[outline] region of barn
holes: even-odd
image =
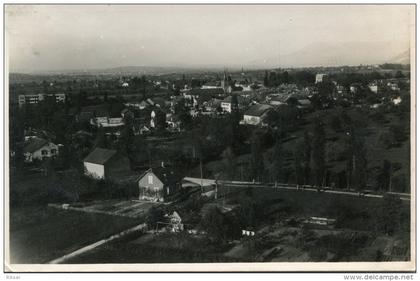
[[[117,175],[126,172],[130,172],[130,167],[129,158],[119,155],[116,150],[113,150],[101,148],[96,148],[83,160],[85,172],[85,175],[92,177],[96,179],[108,179],[113,177],[113,175]]]

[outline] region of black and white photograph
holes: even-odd
[[[127,4],[5,4],[4,8],[4,159],[4,272],[142,272],[184,271],[227,272],[338,271],[342,272],[379,271],[412,272],[416,270],[416,181],[415,176],[416,4],[410,4]]]

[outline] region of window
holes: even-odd
[[[41,153],[43,155],[48,155],[48,150],[42,150]]]
[[[153,184],[153,176],[152,175],[148,175],[148,184]]]
[[[57,150],[55,149],[51,149],[51,154],[56,154]]]

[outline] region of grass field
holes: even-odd
[[[141,220],[128,218],[61,210],[45,207],[29,207],[25,208],[11,209],[10,216],[10,259],[11,263],[45,263],[89,244],[127,229],[137,224],[141,223]]]

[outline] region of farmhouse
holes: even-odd
[[[105,149],[101,148],[95,148],[83,161],[84,166],[85,170],[85,174],[96,179],[108,179],[118,175],[119,174],[130,171],[129,159],[120,155],[114,150]]]
[[[178,190],[180,185],[181,179],[175,174],[173,170],[164,167],[160,167],[147,170],[140,176],[138,180],[139,192],[139,200],[147,200],[163,202],[163,201],[167,201],[168,197],[175,194]]]
[[[23,153],[25,158],[25,162],[29,163],[34,161],[35,160],[43,160],[47,158],[52,158],[57,156],[58,154],[58,146],[55,144],[44,139],[36,137],[32,137],[28,142],[25,147],[24,146]]]
[[[240,124],[253,125],[263,125],[263,121],[265,117],[270,110],[272,110],[272,106],[265,104],[257,104],[250,107],[244,114],[243,119]]]

